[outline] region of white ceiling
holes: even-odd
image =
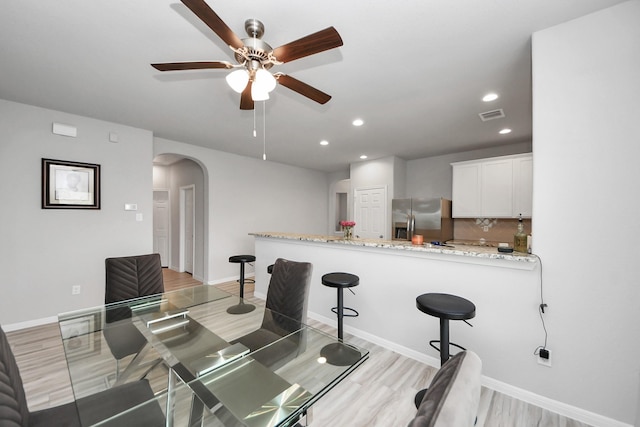
[[[245,38],[244,20],[257,17],[266,25],[264,40],[274,48],[332,25],[341,35],[345,46],[274,67],[333,96],[327,104],[319,105],[286,88],[278,86],[266,105],[266,144],[268,160],[325,171],[344,170],[364,153],[371,159],[395,155],[407,160],[531,140],[531,33],[622,2],[618,0],[335,0],[313,1],[291,0],[206,0],[211,7],[240,38]],[[3,0],[0,16],[0,98],[148,129],[156,136],[261,159],[263,144],[263,107],[256,102],[257,138],[253,138],[254,113],[239,110],[239,97],[224,81],[227,70],[157,72],[149,63],[201,60],[223,60],[234,62],[231,50],[183,4],[176,0]],[[477,114],[502,107],[507,117],[483,123]],[[501,95],[497,101],[485,104],[480,98],[491,90]],[[358,129],[350,124],[354,118],[362,118],[366,124]],[[497,134],[505,126],[514,130],[506,136]],[[327,147],[318,145],[323,138],[331,142]]]

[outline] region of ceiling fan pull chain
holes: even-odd
[[[256,116],[255,109],[253,109],[253,136],[254,138],[257,137],[256,124]]]
[[[266,160],[266,101],[263,101],[263,160]]]

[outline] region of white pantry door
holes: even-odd
[[[356,189],[354,196],[355,201],[354,205],[355,219],[356,225],[354,229],[354,237],[376,239],[384,239],[387,228],[387,204],[386,187],[376,187],[374,188],[368,188]]]

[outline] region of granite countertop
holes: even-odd
[[[433,253],[488,259],[498,259],[514,261],[535,263],[537,259],[535,256],[519,252],[507,253],[498,252],[496,247],[475,245],[469,245],[451,244],[452,247],[444,246],[436,246],[426,243],[423,245],[414,245],[408,241],[394,241],[375,239],[365,239],[355,238],[347,241],[340,236],[332,236],[294,233],[272,232],[254,232],[249,234],[257,237],[261,237],[303,241],[367,247],[400,250],[416,252]]]

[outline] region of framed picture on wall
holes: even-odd
[[[48,159],[42,158],[42,209],[100,209],[100,165],[77,162]]]

